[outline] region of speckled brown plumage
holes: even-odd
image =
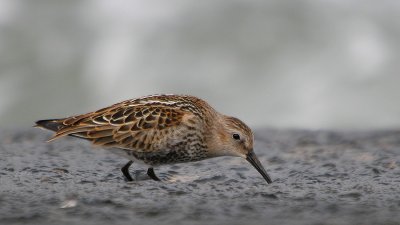
[[[184,95],[153,95],[140,98],[129,100],[86,114],[60,119],[38,121],[37,126],[57,132],[50,141],[69,135],[82,138],[91,141],[94,145],[107,147],[112,151],[124,152],[126,157],[134,161],[140,161],[151,166],[196,161],[219,156],[237,156],[245,158],[255,166],[268,182],[272,182],[253,153],[253,135],[251,129],[237,118],[226,116],[215,111],[208,103],[196,97]],[[122,169],[128,180],[132,179],[127,171],[131,162]],[[254,163],[250,161],[249,157],[256,160]]]

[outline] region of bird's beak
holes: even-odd
[[[258,159],[253,150],[247,154],[246,159],[250,164],[254,166],[256,170],[260,173],[269,184],[273,182],[272,181],[271,179]]]

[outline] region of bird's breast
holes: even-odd
[[[181,163],[197,161],[207,158],[207,153],[203,150],[197,150],[193,151],[191,150],[173,149],[168,149],[170,150],[165,150],[161,152],[141,152],[129,150],[123,150],[126,158],[136,161],[142,162],[142,163],[154,166]]]

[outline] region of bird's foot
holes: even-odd
[[[148,180],[151,179],[147,176],[146,171],[147,170],[135,170],[137,171],[133,171],[130,175],[131,175],[130,178],[132,179],[130,179],[125,176],[124,175],[124,180],[127,182],[132,182]]]

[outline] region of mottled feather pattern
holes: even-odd
[[[206,102],[196,97],[184,95],[153,95],[121,102],[93,112],[61,119],[49,120],[41,120],[36,122],[37,126],[57,132],[50,141],[65,136],[79,137],[91,141],[94,145],[107,147],[116,153],[121,153],[131,160],[121,170],[128,181],[133,180],[128,170],[133,160],[140,161],[152,166],[175,163],[191,162],[219,156],[233,156],[246,158],[263,176],[269,183],[271,180],[253,152],[253,134],[250,128],[237,118],[226,116],[217,112]],[[148,170],[148,175],[155,180],[159,180],[155,174],[151,166]]]
[[[176,144],[173,140],[178,140],[191,129],[194,130],[194,126],[203,114],[201,110],[195,104],[201,102],[195,100],[182,103],[180,97],[172,99],[170,97],[148,96],[150,97],[140,99],[128,100],[94,112],[65,119],[62,123],[62,127],[51,140],[53,140],[68,135],[75,136],[90,140],[94,145],[111,147],[114,146],[126,149],[130,149],[141,152],[147,152],[157,150],[161,148],[170,149]],[[170,135],[175,136],[175,138],[169,138]],[[167,136],[169,140],[164,140]]]

